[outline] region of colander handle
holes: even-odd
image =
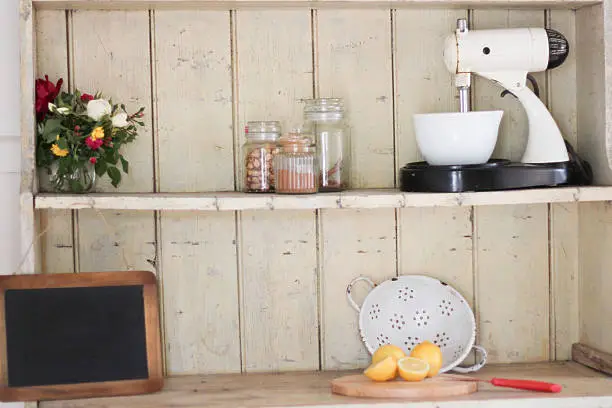
[[[473,365],[472,366],[462,367],[457,366],[452,369],[452,371],[462,373],[468,373],[472,372],[477,371],[483,367],[486,363],[487,357],[487,352],[483,347],[476,345],[472,347],[481,357],[480,361]]]
[[[360,312],[360,308],[357,304],[353,299],[351,294],[352,292],[352,288],[354,284],[360,281],[363,281],[367,283],[372,289],[376,286],[374,282],[370,279],[366,277],[360,276],[361,277],[354,278],[348,285],[346,291],[347,298],[349,302],[349,303],[358,313]]]

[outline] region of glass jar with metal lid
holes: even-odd
[[[288,194],[301,194],[316,193],[318,189],[317,176],[317,165],[316,150],[309,138],[302,135],[298,132],[292,132],[287,135],[280,138],[278,151],[274,158],[274,166],[276,177],[276,192]]]
[[[273,158],[277,149],[277,144],[281,131],[280,121],[249,121],[245,128],[245,134],[246,140],[243,146],[243,192],[258,192],[263,193],[274,192],[274,179]]]
[[[304,111],[304,132],[312,134],[315,142],[317,152],[319,173],[318,177],[319,191],[341,191],[349,188],[350,172],[350,142],[348,128],[345,119],[344,101],[340,98],[318,98],[306,100]]]

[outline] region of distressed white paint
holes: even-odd
[[[316,226],[314,211],[263,212],[247,211],[241,213],[239,244],[241,251],[241,267],[240,276],[243,350],[243,368],[247,371],[302,370],[319,368],[318,341],[317,281]],[[303,105],[298,101],[312,96],[312,55],[310,51],[312,47],[310,10],[284,10],[280,11],[238,11],[235,15],[238,97],[238,122],[241,130],[248,120],[279,120],[285,131],[301,123]]]
[[[474,212],[474,230],[477,238],[475,258],[476,299],[480,328],[480,343],[488,349],[491,362],[539,361],[550,359],[549,310],[549,266],[548,207],[542,204],[487,207],[477,207]],[[503,109],[504,113],[496,147],[493,157],[519,160],[526,145],[528,125],[526,115],[518,100],[509,95],[500,97],[501,88],[490,81],[478,77],[475,83],[474,104],[475,110]],[[475,10],[473,14],[473,29],[484,29],[496,27],[543,27],[545,23],[544,11],[497,10],[493,11]],[[544,73],[536,73],[535,77],[539,85],[541,99],[546,100],[547,86]],[[522,334],[508,337],[509,332]]]
[[[149,55],[149,14],[137,1],[130,2],[138,11],[73,12],[69,26],[74,56],[71,67],[76,85],[94,85],[135,106],[146,105],[149,115],[147,129],[127,154],[133,171],[118,191],[101,182],[101,194],[78,196],[43,195],[36,198],[37,209],[58,209],[41,218],[43,225],[62,214],[49,231],[49,245],[71,243],[68,209],[79,209],[77,270],[158,269],[162,283],[167,364],[169,373],[296,370],[363,366],[368,360],[355,334],[354,314],[342,296],[347,279],[363,272],[380,280],[398,273],[425,273],[448,281],[473,302],[480,322],[481,343],[491,351],[491,361],[506,362],[566,358],[581,326],[581,340],[606,349],[611,334],[589,315],[608,305],[602,291],[592,298],[582,294],[580,322],[577,304],[578,263],[590,282],[606,287],[605,221],[604,203],[579,203],[612,199],[611,187],[562,188],[485,193],[441,194],[410,194],[392,190],[363,190],[307,196],[253,195],[218,191],[233,190],[235,146],[242,144],[242,129],[246,120],[279,119],[286,130],[301,123],[301,98],[329,94],[345,96],[353,122],[356,187],[393,187],[393,173],[405,162],[419,158],[410,123],[413,112],[456,110],[455,92],[440,57],[439,42],[466,13],[462,7],[432,10],[318,10],[315,15],[314,43],[309,9],[252,11],[184,11],[157,10],[152,15],[154,48]],[[573,142],[580,133],[579,147],[602,173],[605,168],[601,136],[606,130],[605,67],[598,40],[609,26],[602,22],[600,5],[578,11],[575,54],[549,75],[548,87],[540,74],[540,86],[565,135]],[[525,117],[512,97],[499,100],[500,89],[479,81],[474,88],[477,109],[506,108],[508,118],[503,127],[498,153],[515,159],[524,144]],[[62,11],[37,25],[39,32],[58,22],[60,29],[39,40],[40,67],[60,74],[66,70]],[[474,28],[545,24],[544,11],[506,11],[476,10]],[[72,263],[69,246],[57,252],[44,251],[44,270],[60,270]],[[548,25],[560,28],[573,41],[574,12],[560,11],[549,14]],[[202,2],[164,2],[164,6],[205,8]],[[152,210],[180,211],[159,215],[156,227]],[[576,75],[585,86],[576,90]],[[592,29],[585,24],[590,17],[596,23]],[[552,203],[549,224],[546,203]],[[313,209],[324,209],[317,220]],[[153,195],[154,185],[165,193]]]

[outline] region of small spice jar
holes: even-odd
[[[274,177],[273,158],[277,148],[277,144],[281,131],[280,123],[277,121],[249,121],[245,128],[245,133],[246,141],[243,146],[244,179],[243,192],[266,193],[274,192]]]
[[[281,137],[279,141],[280,145],[279,149],[274,159],[274,166],[276,177],[276,192],[288,194],[303,194],[316,193],[318,190],[316,156],[316,150],[309,138],[303,136],[296,132],[292,132],[285,136]]]

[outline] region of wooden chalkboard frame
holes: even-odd
[[[66,273],[61,274],[0,276],[0,401],[34,401],[129,395],[158,392],[163,386],[163,371],[162,367],[160,325],[157,282],[154,274],[147,271],[122,271],[118,272]],[[7,360],[7,345],[5,311],[5,292],[11,289],[34,289],[125,286],[143,286],[148,375],[148,379],[96,382],[24,387],[10,387]]]

